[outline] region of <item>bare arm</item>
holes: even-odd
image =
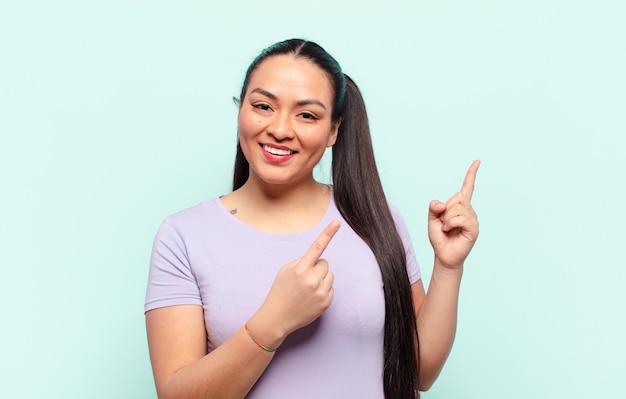
[[[463,271],[463,264],[478,237],[478,223],[476,214],[470,204],[477,170],[481,162],[475,161],[469,168],[460,192],[452,196],[445,204],[438,201],[431,201],[429,212],[429,237],[435,253],[433,271],[427,295],[420,280],[412,285],[413,304],[416,314],[418,333],[420,341],[420,374],[419,378],[420,390],[426,390],[430,388],[440,373],[453,345],[457,324],[457,312],[460,284]]]
[[[242,328],[224,343],[210,353],[206,355],[206,336],[202,306],[186,305],[161,308],[147,312],[146,318],[149,348],[158,396],[162,399],[173,398],[243,398],[261,375],[273,357],[273,353],[261,349],[250,339]],[[254,320],[249,323],[250,330],[254,331]]]
[[[420,343],[420,367],[419,386],[420,390],[425,391],[431,387],[439,375],[451,350],[455,336],[457,321],[457,312],[458,296],[461,277],[461,272],[455,273],[449,273],[445,270],[440,270],[435,266],[426,296],[421,280],[411,286],[416,313],[417,325]]]
[[[207,339],[202,306],[184,305],[155,309],[146,313],[146,325],[151,359],[157,392],[160,399],[233,398],[244,398],[272,360],[274,353],[261,348],[248,335],[243,326],[225,342],[210,353],[206,353]],[[270,348],[277,348],[290,333],[310,323],[322,314],[331,303],[333,292],[333,276],[324,260],[320,256],[338,229],[339,222],[331,222],[303,257],[286,265],[280,270],[264,303],[246,325],[257,341]]]

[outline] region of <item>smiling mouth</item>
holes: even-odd
[[[287,156],[296,153],[296,151],[285,149],[281,149],[272,147],[268,145],[263,145],[263,150],[273,155],[280,156]]]

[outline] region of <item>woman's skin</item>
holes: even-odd
[[[265,59],[252,74],[238,114],[239,138],[242,149],[250,165],[250,177],[243,187],[221,198],[227,209],[236,209],[234,216],[253,227],[273,234],[286,234],[305,231],[317,224],[327,210],[330,200],[330,189],[314,180],[313,171],[326,149],[334,144],[340,124],[332,121],[333,90],[325,72],[307,59],[290,55],[278,55]],[[272,360],[274,353],[258,348],[242,327],[224,343],[206,354],[207,339],[202,306],[183,305],[154,309],[146,313],[149,348],[158,395],[162,398],[244,398]],[[430,203],[428,223],[429,237],[435,253],[434,267],[427,296],[421,280],[411,286],[420,339],[420,390],[427,390],[437,377],[451,349],[456,328],[458,294],[464,261],[478,236],[478,223],[470,202],[479,161],[474,161],[467,173],[462,188],[445,203],[434,201]],[[271,348],[277,348],[289,334],[317,319],[331,305],[333,294],[332,266],[320,257],[340,226],[339,221],[332,221],[302,256],[281,268],[264,302],[246,324],[256,340]]]
[[[464,262],[478,237],[478,224],[477,217],[470,203],[473,192],[476,174],[481,161],[476,160],[472,163],[466,175],[460,191],[454,195],[445,203],[435,200],[430,202],[428,218],[428,228],[429,238],[434,251],[434,265],[427,296],[425,292],[421,280],[411,285],[420,343],[420,390],[426,390],[430,388],[439,374],[452,347],[456,330],[458,297]]]

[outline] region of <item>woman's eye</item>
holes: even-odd
[[[253,107],[261,110],[266,111],[271,109],[269,105],[264,103],[259,103],[261,104],[253,104]]]
[[[317,120],[318,119],[314,114],[306,112],[304,112],[300,114],[303,119]]]

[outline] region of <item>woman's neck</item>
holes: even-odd
[[[331,192],[330,187],[312,180],[290,187],[271,185],[260,183],[250,178],[241,188],[226,196],[222,197],[222,202],[233,215],[245,223],[262,231],[279,234],[287,234],[305,231],[315,226],[322,218],[328,209]]]
[[[313,198],[328,191],[328,187],[319,183],[312,178],[293,184],[287,185],[279,185],[269,184],[251,175],[247,182],[241,187],[247,196],[253,197],[257,200],[267,204],[270,208],[278,204],[289,204],[296,207],[298,203],[307,203]]]

